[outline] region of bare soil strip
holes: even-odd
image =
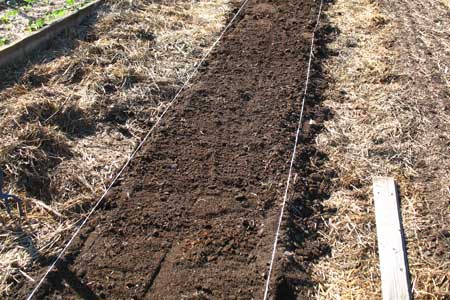
[[[178,104],[156,132],[108,197],[103,206],[74,245],[71,253],[58,267],[40,291],[37,299],[180,299],[253,299],[262,297],[265,273],[270,256],[279,205],[284,189],[300,105],[300,96],[305,78],[311,36],[319,4],[310,0],[266,1],[249,1],[244,15],[224,38],[221,44],[202,67],[196,84],[181,97]],[[295,167],[295,184],[289,210],[290,217],[284,226],[283,247],[279,248],[277,268],[271,287],[274,299],[294,299],[299,295],[311,295],[310,262],[326,252],[327,246],[316,242],[318,221],[322,212],[320,201],[327,193],[325,174],[318,170],[325,158],[311,146],[323,120],[328,117],[330,111],[321,108],[319,95],[324,86],[320,79],[320,69],[317,64],[313,69],[314,78],[306,109],[304,131],[301,138],[301,148]],[[29,286],[20,290],[19,295],[27,295]]]

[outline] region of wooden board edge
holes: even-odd
[[[49,25],[16,41],[10,45],[0,49],[0,69],[20,62],[26,60],[28,56],[29,56],[37,50],[45,48],[50,40],[71,26],[75,26],[79,24],[87,17],[93,13],[105,0],[97,0],[88,4],[69,15],[57,20]]]
[[[397,186],[393,177],[373,177],[373,196],[374,196],[377,238],[381,277],[382,283],[382,290],[383,300],[411,300],[412,298],[410,278],[405,241],[400,210],[400,204]]]

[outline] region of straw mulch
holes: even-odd
[[[328,167],[337,170],[339,176],[335,181],[335,191],[326,203],[329,208],[337,209],[336,215],[327,220],[327,230],[321,234],[332,245],[332,254],[315,265],[315,276],[320,283],[316,295],[322,299],[381,299],[381,287],[378,263],[372,188],[372,178],[378,175],[395,177],[400,189],[402,215],[407,241],[407,251],[415,299],[450,299],[450,234],[449,230],[450,212],[450,157],[449,152],[450,130],[450,20],[448,7],[436,1],[405,1],[337,0],[328,8],[327,15],[336,37],[329,47],[331,55],[325,62],[325,71],[331,79],[325,103],[333,109],[335,117],[325,125],[327,129],[317,140],[319,148],[330,156]]]

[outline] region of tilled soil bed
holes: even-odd
[[[71,248],[70,254],[58,266],[37,294],[37,299],[179,299],[261,299],[273,243],[276,224],[285,187],[306,74],[311,37],[320,3],[310,0],[268,1],[270,0],[250,1],[242,14],[202,67],[194,85],[182,95],[117,184]],[[320,93],[323,88],[319,65],[314,65],[313,78],[305,110],[304,126],[294,169],[294,185],[291,189],[291,195],[271,289],[272,299],[294,299],[300,295],[309,295],[311,283],[308,273],[309,262],[326,252],[328,248],[316,238],[321,211],[320,199],[326,196],[329,173],[318,169],[326,158],[315,150],[312,141],[330,112],[320,106]],[[32,285],[22,287],[19,296],[27,295]]]

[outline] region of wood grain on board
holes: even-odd
[[[408,272],[406,255],[400,216],[398,196],[395,184],[394,179],[389,177],[376,177],[373,181],[373,189],[375,205],[378,246],[382,284],[382,294],[384,300],[407,300],[411,299],[408,276]]]

